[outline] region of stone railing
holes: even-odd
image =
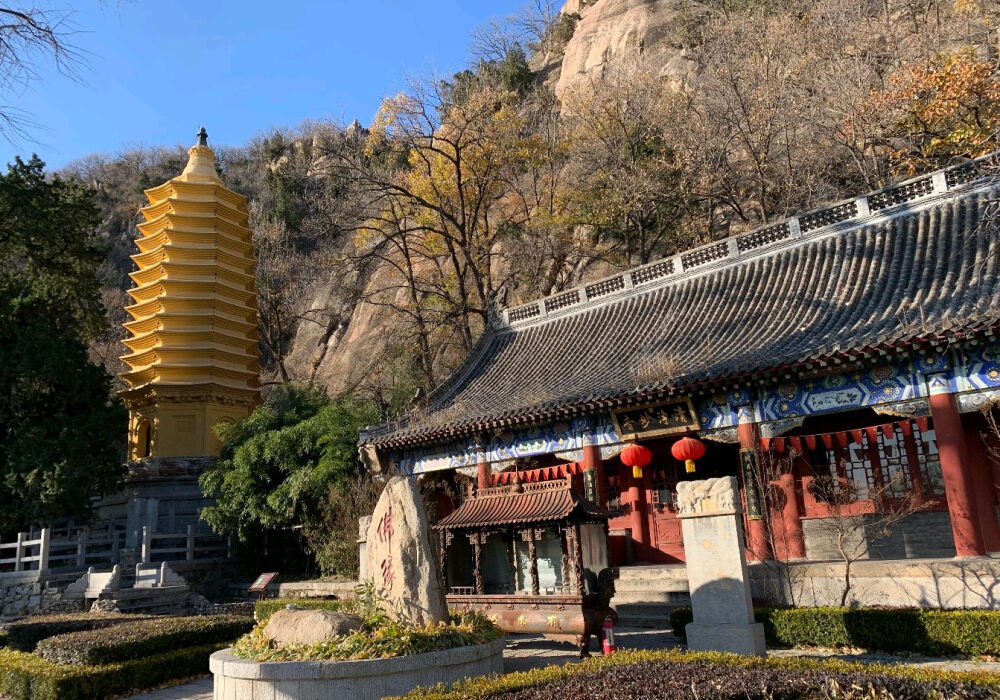
[[[51,528],[43,528],[37,533],[20,532],[13,542],[0,542],[0,579],[8,574],[34,571],[39,572],[65,568],[83,568],[93,565],[111,565],[123,563],[126,537],[126,532],[110,529],[94,534],[86,527],[54,538]],[[211,534],[197,532],[194,525],[188,525],[184,533],[158,533],[145,526],[137,538],[139,545],[132,554],[132,561],[145,564],[157,562],[192,561],[196,559],[230,558],[229,543],[220,544],[218,538]]]

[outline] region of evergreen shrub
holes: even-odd
[[[18,700],[80,700],[127,695],[158,686],[168,681],[206,675],[209,671],[209,656],[228,644],[211,644],[197,647],[180,648],[169,652],[130,661],[98,666],[76,666],[55,664],[37,655],[10,649],[0,649],[0,696]]]
[[[196,647],[216,643],[231,643],[254,627],[254,622],[249,616],[229,615],[166,617],[143,620],[129,625],[89,630],[58,635],[40,641],[35,650],[36,654],[53,663],[79,665],[95,665],[130,661],[184,647]]]
[[[889,652],[912,652],[939,656],[1000,654],[1000,610],[946,610],[819,607],[815,608],[779,608],[757,607],[754,619],[763,624],[767,643],[773,646],[791,646],[852,647]],[[693,620],[690,606],[673,610],[669,619],[675,634],[685,639],[684,626]]]
[[[414,689],[400,700],[471,700],[490,697],[544,699],[613,696],[616,690],[633,691],[638,687],[646,688],[650,697],[693,697],[690,681],[702,676],[697,698],[721,698],[772,697],[779,698],[853,698],[860,700],[903,698],[990,698],[1000,695],[1000,679],[990,671],[957,671],[803,658],[764,658],[712,652],[691,652],[672,649],[640,651],[621,650],[607,657],[593,657],[577,663],[469,679],[449,687],[444,684]],[[615,684],[609,688],[602,678],[616,671]],[[736,693],[724,685],[743,680]],[[840,692],[830,686],[829,680],[838,680]],[[882,693],[869,691],[872,686],[882,689]],[[747,689],[752,687],[760,692],[751,694]]]
[[[20,651],[31,652],[41,640],[57,635],[73,632],[103,628],[149,619],[147,615],[129,615],[114,613],[67,613],[63,614],[31,616],[8,624],[6,628],[6,645]]]

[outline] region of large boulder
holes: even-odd
[[[399,476],[389,481],[374,510],[367,534],[366,549],[366,572],[385,602],[386,614],[398,621],[419,626],[446,621],[448,614],[438,561],[432,542],[428,518],[415,480]]]
[[[279,646],[305,644],[312,644],[328,641],[334,637],[348,634],[359,629],[363,624],[363,620],[356,615],[337,611],[297,609],[281,609],[272,614],[264,630],[264,636]]]

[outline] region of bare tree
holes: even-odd
[[[79,79],[79,71],[83,63],[83,54],[70,42],[75,29],[71,21],[72,12],[68,10],[26,6],[0,6],[0,99],[0,135],[12,143],[29,137],[30,129],[36,126],[28,113],[11,102],[17,94],[39,79],[40,61],[51,60],[62,74],[74,79]]]
[[[865,498],[871,505],[871,511],[860,514],[852,507],[860,498],[851,480],[833,475],[817,477],[810,484],[811,493],[819,501],[825,504],[829,515],[822,521],[833,541],[834,546],[840,558],[844,563],[844,575],[840,606],[846,606],[853,588],[852,568],[855,562],[868,554],[874,544],[890,536],[899,523],[909,517],[928,508],[930,503],[921,495],[906,488],[904,472],[898,471],[889,478],[868,489]]]

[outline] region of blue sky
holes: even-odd
[[[113,153],[137,145],[192,144],[198,127],[205,124],[212,144],[237,145],[272,126],[294,126],[306,119],[370,122],[383,96],[400,91],[409,75],[431,73],[449,74],[466,66],[472,29],[492,18],[514,13],[526,0],[392,0],[301,2],[207,0],[108,2],[103,5],[96,0],[31,3],[59,7],[73,2],[73,22],[78,32],[72,41],[88,55],[80,84],[66,78],[45,62],[40,63],[41,80],[8,99],[29,113],[39,126],[30,133],[35,141],[12,144],[0,140],[1,163],[35,152],[53,169],[93,152]]]

